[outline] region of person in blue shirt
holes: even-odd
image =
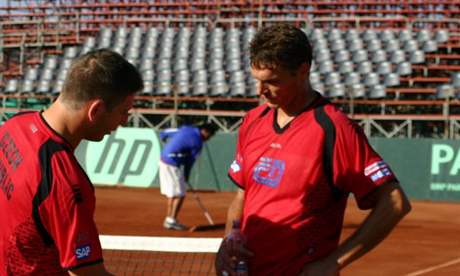
[[[164,228],[176,230],[187,230],[186,226],[178,222],[177,217],[185,197],[186,185],[186,181],[188,181],[192,167],[203,147],[203,143],[211,138],[215,133],[217,129],[216,125],[207,123],[197,126],[184,125],[178,129],[168,129],[160,132],[160,139],[166,143],[163,148],[161,154],[161,158],[159,164],[160,187],[161,193],[167,197],[167,212],[166,217],[163,223]]]

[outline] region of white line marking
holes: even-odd
[[[434,266],[429,267],[425,269],[413,272],[406,275],[404,276],[416,276],[428,273],[429,272],[436,270],[459,263],[460,263],[460,258],[458,258],[451,261],[441,264]]]
[[[216,253],[223,238],[186,238],[164,237],[125,236],[99,235],[99,238],[103,249],[122,250],[158,251],[169,252],[205,252]]]

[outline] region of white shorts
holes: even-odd
[[[159,169],[160,189],[161,193],[167,197],[185,197],[186,185],[185,178],[182,170],[178,167],[167,164],[160,160],[159,163]]]

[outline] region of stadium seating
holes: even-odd
[[[182,96],[253,97],[254,83],[249,81],[248,56],[244,52],[255,32],[255,28],[213,28],[209,33],[202,27],[192,28],[188,27],[172,28],[149,27],[145,29],[138,27],[120,27],[116,28],[102,27],[96,37],[88,37],[82,45],[66,47],[60,56],[47,56],[41,65],[28,67],[22,79],[16,80],[16,85],[8,85],[8,93],[30,93],[36,87],[36,93],[57,93],[53,86],[61,86],[71,62],[72,58],[97,48],[110,48],[124,55],[141,71],[146,87],[143,93],[147,95],[172,95],[175,91]],[[426,30],[415,33],[408,29],[400,31],[384,30],[368,30],[362,31],[354,29],[343,30],[334,28],[330,30],[318,29],[305,30],[313,43],[314,65],[311,71],[311,81],[313,86],[331,98],[344,97],[351,93],[356,97],[381,97],[385,93],[376,91],[401,84],[400,76],[412,75],[412,65],[425,63],[425,53],[437,48],[439,42],[449,38],[444,29],[433,32]],[[356,84],[364,85],[365,94]],[[433,48],[425,47],[429,43]]]

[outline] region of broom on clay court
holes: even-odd
[[[217,229],[222,229],[226,226],[225,225],[224,223],[215,224],[210,214],[206,208],[201,201],[198,195],[192,185],[186,181],[187,185],[193,196],[197,202],[204,215],[209,223],[208,225],[198,225],[194,226],[189,229],[190,232],[199,231],[203,231]]]

